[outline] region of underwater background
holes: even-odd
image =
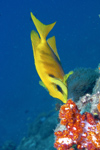
[[[39,80],[40,80],[35,68],[33,55],[30,37],[31,30],[35,28],[30,16],[31,11],[39,20],[45,24],[49,24],[55,21],[57,21],[56,25],[50,33],[48,37],[55,35],[58,52],[59,54],[64,71],[67,73],[71,70],[82,67],[96,69],[100,61],[100,0],[86,0],[88,1],[80,0],[62,0],[49,0],[51,1],[43,0],[16,0],[18,1],[10,0],[0,0],[0,136],[0,146],[7,140],[12,140],[17,143],[19,143],[22,137],[26,135],[27,133],[28,126],[39,114],[43,112],[47,113],[55,107],[55,99],[50,96],[47,91],[42,88],[39,84]]]

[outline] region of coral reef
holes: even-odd
[[[56,138],[54,146],[58,149],[56,150],[66,150],[70,148],[76,144],[77,145],[77,149],[97,150],[99,150],[100,148],[100,123],[99,119],[95,119],[92,114],[87,112],[83,114],[80,114],[80,110],[78,109],[76,104],[71,100],[71,99],[67,101],[67,103],[61,106],[59,114],[59,118],[61,119],[60,124],[55,130],[55,136]]]
[[[85,69],[79,68],[81,69],[76,69],[73,74],[69,78],[68,83],[69,97],[72,97],[74,101],[73,102],[70,98],[66,104],[61,106],[59,114],[60,122],[56,128],[55,131],[55,143],[54,145],[57,150],[69,150],[78,149],[95,150],[99,150],[100,148],[100,76],[100,68],[95,71],[91,69]]]
[[[56,110],[60,110],[59,118],[60,123],[58,125],[58,112],[55,112],[54,110],[47,113],[41,113],[33,123],[31,123],[28,132],[27,136],[22,139],[20,143],[16,148],[13,142],[7,142],[2,146],[2,150],[56,150],[54,149],[62,150],[75,150],[79,149],[94,150],[99,150],[100,148],[100,122],[99,124],[100,116],[100,70],[98,69],[95,71],[91,69],[87,69],[81,68],[79,69],[75,69],[73,74],[68,78],[68,83],[69,97],[74,98],[72,99],[76,102],[75,103],[71,100],[70,100],[64,105],[60,102],[56,104]],[[55,130],[55,148],[53,147],[54,139],[54,128]],[[63,144],[67,142],[67,145]]]
[[[12,141],[6,141],[1,148],[3,150],[15,150],[16,148],[16,144]]]
[[[100,76],[96,81],[96,83],[93,89],[93,92],[94,94],[98,92],[99,90],[100,92]]]
[[[94,87],[96,80],[99,76],[99,73],[96,71],[92,69],[86,68],[77,68],[79,69],[75,69],[73,74],[70,76],[69,77],[67,82],[68,86],[68,98],[72,98],[74,101],[78,101],[80,97],[81,97],[88,93],[88,94],[92,94],[92,91]]]
[[[45,119],[40,119],[42,118],[41,117],[43,118],[43,115],[41,115],[38,117],[37,118],[30,126],[28,131],[28,135],[22,139],[16,150],[48,150],[46,149],[51,150],[55,150],[54,146],[53,148],[54,138],[54,131],[53,131],[55,128],[57,123],[58,123],[57,119],[58,115],[58,112],[54,113],[50,112],[48,115],[44,115]],[[48,149],[47,147],[48,145]]]
[[[78,107],[81,111],[81,113],[87,112],[86,111],[91,113],[95,115],[97,113],[98,113],[97,105],[98,105],[100,98],[100,92],[99,91],[95,94],[91,94],[93,95],[87,94],[79,99],[80,100],[76,103]]]

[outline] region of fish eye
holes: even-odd
[[[59,85],[56,85],[57,90],[63,94],[63,90],[62,89]]]

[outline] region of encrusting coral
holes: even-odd
[[[81,113],[88,111],[89,112],[93,114],[93,115],[97,113],[98,113],[97,105],[99,104],[100,96],[100,92],[98,91],[97,93],[90,95],[91,94],[87,94],[80,98],[78,102],[76,103],[78,107],[78,109],[82,110],[81,111]]]

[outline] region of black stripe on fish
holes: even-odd
[[[50,54],[49,54],[46,52],[42,50],[41,50],[40,54],[41,52],[41,56],[42,54],[45,55],[50,56],[51,58]]]
[[[55,78],[55,76],[51,74],[48,74],[50,77]]]
[[[38,61],[43,64],[44,68],[46,66],[54,68],[57,68],[54,66],[55,65],[50,62],[48,62],[41,60],[42,61]]]
[[[49,57],[50,57],[54,59],[61,65],[61,63],[57,57],[54,52],[51,48],[52,47],[50,47],[52,54],[52,55],[49,54],[43,50],[41,50],[41,56],[42,54]],[[43,57],[43,56],[42,55],[42,57]]]

